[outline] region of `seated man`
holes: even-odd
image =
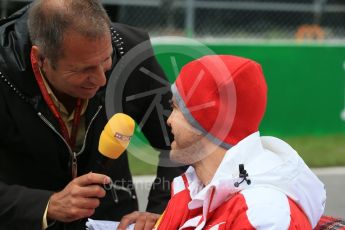
[[[175,140],[172,145],[171,157],[176,161],[191,165],[185,174],[174,179],[172,187],[172,196],[165,211],[157,223],[154,229],[304,229],[311,229],[315,227],[324,211],[326,195],[322,182],[316,177],[299,156],[293,148],[283,141],[274,137],[261,137],[258,129],[265,112],[267,97],[267,88],[261,66],[252,60],[239,57],[225,56],[207,56],[185,65],[172,88],[173,94],[173,111],[168,120],[173,132]]]

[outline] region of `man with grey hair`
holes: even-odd
[[[110,74],[124,55],[136,45],[149,40],[147,33],[119,23],[111,23],[102,5],[96,0],[37,0],[31,5],[0,21],[0,208],[0,229],[85,229],[85,218],[119,220],[125,215],[132,215],[136,219],[143,215],[135,212],[138,207],[126,153],[117,159],[107,171],[107,175],[92,173],[98,152],[98,142],[100,134],[107,121],[105,106],[105,91]],[[123,112],[131,116],[139,123],[145,120],[142,130],[152,146],[161,150],[160,158],[168,157],[170,146],[166,143],[163,130],[160,125],[160,118],[156,111],[146,115],[147,110],[152,102],[149,97],[139,100],[125,101],[128,96],[163,87],[160,82],[144,74],[139,68],[144,68],[154,73],[165,81],[165,75],[153,55],[152,47],[148,47],[152,55],[131,72],[124,85],[113,87],[123,87],[122,104]],[[158,182],[151,189],[147,211],[159,214],[164,208],[169,195],[169,188]],[[182,171],[178,168],[170,168],[158,167],[156,181],[169,181]],[[101,185],[111,181],[121,181],[122,190],[115,191],[118,199],[114,199]],[[169,91],[162,98],[161,106],[168,108]],[[157,215],[145,213],[144,221],[149,219],[156,220]]]

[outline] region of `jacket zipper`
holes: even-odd
[[[72,151],[72,150],[65,139],[63,137],[48,120],[49,119],[45,118],[41,112],[38,112],[38,115],[43,122],[49,127],[62,139],[66,146],[70,155],[71,159],[71,163],[72,179],[76,178],[77,176],[77,158],[85,149],[86,141],[88,133],[93,122],[99,113],[103,106],[100,105],[94,116],[92,118],[89,124],[85,133],[85,135],[82,148],[81,149],[78,153]]]

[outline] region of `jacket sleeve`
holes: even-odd
[[[41,190],[31,189],[24,187],[16,185],[8,185],[0,181],[0,229],[21,229],[26,230],[37,229],[42,229],[42,222],[45,209],[49,199],[52,193],[47,191]]]
[[[150,144],[154,148],[160,152],[159,157],[159,164],[157,170],[157,176],[151,188],[148,200],[147,212],[162,213],[170,197],[170,184],[173,178],[180,175],[185,171],[186,167],[178,167],[171,162],[169,157],[170,145],[172,138],[170,130],[166,123],[167,119],[170,114],[171,110],[169,102],[171,98],[170,83],[161,67],[157,61],[147,33],[137,29],[119,24],[115,26],[121,30],[120,35],[124,36],[126,54],[122,59],[127,60],[123,68],[126,70],[127,66],[136,65],[130,73],[125,85],[122,97],[124,112],[133,117]]]
[[[0,229],[41,229],[42,225],[43,215],[48,201],[52,193],[53,192],[27,188],[28,187],[10,184],[12,185],[7,184],[1,169],[3,168],[6,163],[6,159],[5,155],[10,151],[5,144],[9,129],[10,124],[10,118],[7,112],[2,93],[2,91],[0,91],[0,125],[1,129],[0,136],[0,208]],[[0,89],[3,90],[2,83],[4,82],[0,82]]]

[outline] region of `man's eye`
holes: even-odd
[[[80,72],[89,72],[95,69],[94,67],[87,67],[89,68],[85,68]]]

